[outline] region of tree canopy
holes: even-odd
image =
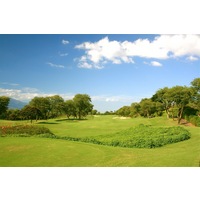
[[[124,106],[117,111],[117,114],[124,116],[129,116],[133,117],[142,116],[147,117],[158,116],[162,115],[163,111],[165,111],[167,118],[177,118],[178,123],[180,124],[182,117],[183,119],[183,114],[192,115],[196,115],[200,114],[200,78],[195,78],[191,83],[191,87],[181,86],[175,86],[170,88],[166,87],[158,89],[152,97],[143,99],[138,103],[135,102],[130,105],[132,106]]]
[[[4,114],[5,116],[7,109],[8,111],[8,107],[10,99],[11,98],[4,96],[0,96],[0,117],[3,118],[4,118]]]

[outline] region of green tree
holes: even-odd
[[[7,115],[6,119],[11,120],[20,120],[21,118],[21,113],[19,109],[8,109],[7,111]]]
[[[93,107],[93,105],[91,103],[91,99],[89,95],[85,94],[76,94],[73,99],[76,110],[77,115],[79,119],[80,119],[88,115],[88,113],[92,111]]]
[[[6,111],[8,110],[8,106],[10,101],[10,98],[5,96],[0,96],[0,118],[5,118],[6,116]]]
[[[200,78],[195,78],[191,83],[192,87],[196,90],[197,93],[200,93]]]
[[[97,115],[98,111],[95,109],[92,110],[92,115]]]
[[[145,98],[146,99],[142,99],[140,103],[140,114],[145,117],[151,117],[154,112],[155,114],[156,108],[155,101],[154,103],[151,99]]]
[[[130,110],[130,106],[124,106],[120,108],[117,112],[118,115],[126,117],[130,116],[131,111]]]
[[[140,108],[141,108],[139,103],[135,103],[135,102],[131,104],[130,109],[130,116],[133,117],[138,117],[140,114]]]
[[[191,86],[193,87],[191,87],[193,92],[193,96],[191,102],[192,105],[191,105],[193,108],[198,110],[198,111],[200,115],[200,78],[198,78],[194,79],[191,83]]]
[[[167,115],[167,118],[171,117],[170,116],[170,109],[173,105],[173,101],[170,97],[170,89],[167,87],[160,89],[153,95],[151,99],[153,100],[151,101],[158,102],[162,103],[163,108],[165,111]]]
[[[66,102],[64,104],[64,111],[67,116],[68,120],[70,117],[71,116],[72,116],[76,118],[77,116],[76,115],[76,111],[75,104],[73,100],[66,100]]]
[[[184,110],[184,109],[191,100],[192,96],[192,92],[191,88],[189,88],[185,86],[174,86],[176,87],[172,87],[168,92],[168,94],[170,101],[174,102],[174,103],[178,109],[177,118],[178,116],[178,123],[179,125],[182,118]]]
[[[42,115],[43,120],[44,119],[48,119],[51,109],[51,105],[50,102],[49,97],[35,97],[30,101],[29,105],[38,109],[39,109]]]
[[[49,105],[50,110],[49,110],[51,117],[57,117],[62,114],[62,113],[64,109],[64,99],[58,95],[53,95],[55,96],[50,96],[46,98],[49,100],[50,107]]]
[[[40,116],[42,116],[42,115],[41,111],[37,108],[33,106],[27,105],[25,107],[21,109],[20,114],[24,120],[25,119],[31,120],[31,124],[32,122],[32,120],[35,119],[37,121]]]

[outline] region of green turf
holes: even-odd
[[[68,120],[63,118],[55,120],[41,121],[36,124],[40,124],[39,125],[48,127],[54,134],[61,136],[82,137],[89,136],[104,135],[115,133],[128,128],[137,126],[137,125],[141,124],[157,126],[172,126],[176,123],[171,120],[166,120],[162,117],[154,118],[150,119],[140,118],[136,118],[120,119],[119,117],[115,116],[96,116],[94,117],[90,117],[89,116],[87,120]]]
[[[184,127],[191,132],[191,138],[188,140],[153,149],[144,149],[130,148],[114,147],[78,142],[69,141],[57,139],[29,137],[27,138],[19,137],[0,137],[0,166],[80,166],[141,166],[158,166],[169,167],[177,166],[181,167],[192,166],[199,166],[200,156],[200,128],[194,127]],[[85,136],[111,134],[137,125],[141,123],[158,127],[165,126],[177,126],[177,122],[163,118],[158,118],[146,119],[142,118],[128,119],[113,118],[117,116],[101,116],[79,121],[59,119],[55,120],[41,121],[38,122],[39,126],[44,126],[49,128],[54,134],[62,136],[85,137]],[[23,122],[18,122],[0,121],[0,124],[13,123],[18,124]]]

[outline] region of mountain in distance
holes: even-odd
[[[28,104],[28,103],[23,102],[12,98],[10,98],[10,101],[8,107],[10,109],[20,109],[24,107],[24,106]]]

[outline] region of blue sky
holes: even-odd
[[[35,34],[2,34],[0,37],[0,96],[5,95],[23,101],[28,101],[36,96],[45,96],[57,94],[61,96],[65,99],[71,99],[77,93],[87,94],[91,96],[94,108],[102,112],[109,110],[116,110],[125,105],[129,105],[133,102],[139,102],[142,98],[151,97],[159,88],[170,87],[177,85],[184,85],[189,86],[191,81],[195,78],[200,77],[200,35],[155,35],[133,34],[41,34],[43,35]]]

